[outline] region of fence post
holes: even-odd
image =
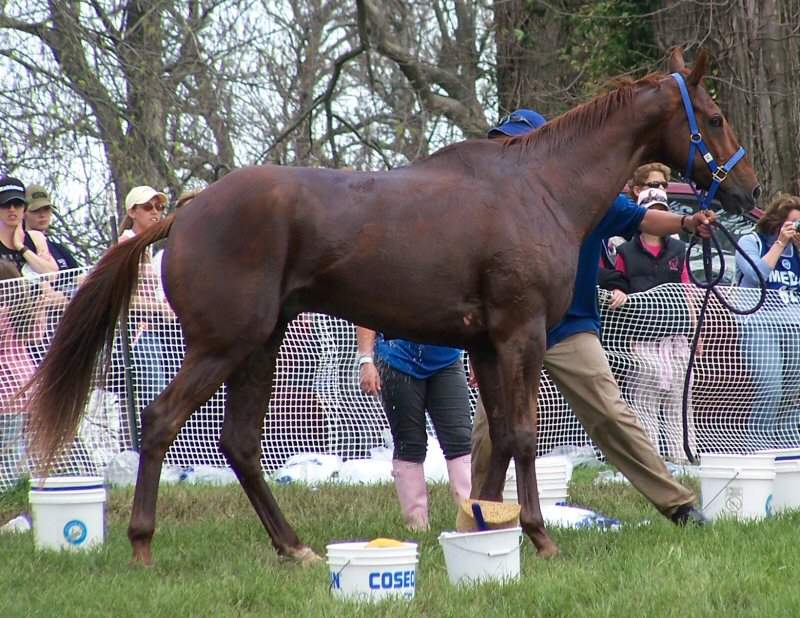
[[[133,451],[140,452],[140,441],[137,420],[136,395],[133,383],[131,369],[131,356],[128,332],[127,309],[120,318],[118,327],[120,332],[120,337],[122,349],[123,363],[123,370],[127,404],[127,415]],[[112,245],[116,243],[118,238],[118,232],[116,218],[113,214],[110,218],[110,222],[112,233]]]

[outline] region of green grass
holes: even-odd
[[[411,535],[402,526],[393,487],[274,487],[276,497],[303,540],[324,556],[326,543],[341,540],[369,539],[380,536],[414,540],[420,544],[416,597],[412,602],[391,601],[375,606],[339,602],[329,595],[327,565],[302,568],[279,560],[240,488],[163,487],[160,495],[158,525],[154,545],[156,565],[149,569],[130,565],[130,548],[125,533],[133,491],[113,490],[107,505],[107,544],[95,551],[77,554],[34,551],[31,534],[0,535],[0,617],[59,616],[292,616],[552,616],[800,616],[800,587],[798,581],[800,511],[756,524],[717,523],[710,527],[680,529],[667,522],[629,486],[592,486],[593,471],[577,469],[569,492],[573,502],[624,520],[622,531],[551,530],[562,552],[556,559],[538,560],[529,541],[522,548],[522,580],[505,586],[486,584],[470,588],[450,587],[437,534],[453,527],[454,511],[446,486],[432,486],[431,532]],[[0,496],[0,523],[26,509],[26,487],[22,485]]]

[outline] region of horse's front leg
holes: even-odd
[[[498,383],[493,389],[490,385],[486,393],[493,393],[486,399],[492,399],[497,407],[492,413],[487,409],[491,438],[493,446],[490,467],[481,495],[494,500],[501,491],[510,455],[515,459],[519,500],[522,508],[520,517],[522,528],[534,543],[540,556],[547,557],[557,553],[557,547],[545,530],[540,507],[535,471],[535,459],[537,448],[537,395],[545,348],[545,329],[541,319],[519,326],[509,335],[497,338],[494,344],[495,356],[495,373]],[[484,373],[491,375],[493,370],[484,368]]]
[[[478,379],[480,394],[473,423],[471,463],[471,498],[493,501],[501,501],[505,477],[511,454],[506,431],[506,423],[500,404],[500,379],[494,347],[490,344],[469,349],[470,359]]]

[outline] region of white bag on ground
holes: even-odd
[[[190,484],[203,484],[221,486],[229,485],[238,483],[238,479],[232,469],[212,466],[208,465],[197,465],[190,468],[184,472],[184,481]]]
[[[23,514],[22,514],[7,522],[7,523],[0,527],[0,532],[7,533],[16,533],[27,532],[32,529],[31,521]]]
[[[342,483],[347,484],[368,484],[391,483],[393,482],[391,461],[375,459],[350,459],[343,463],[338,473],[337,480]]]
[[[544,505],[541,509],[545,522],[546,526],[573,528],[593,528],[605,530],[619,530],[621,526],[619,520],[605,516],[590,510],[575,507],[560,505]]]
[[[296,482],[300,482],[312,485],[330,480],[332,476],[340,470],[342,462],[338,456],[318,453],[300,453],[290,457],[282,467],[273,474],[273,479],[277,482],[282,484]]]
[[[393,458],[393,449],[382,446],[370,448],[370,457],[374,460],[387,461],[391,462]]]
[[[163,464],[159,481],[162,484],[176,484],[184,480],[186,473],[182,467],[175,465]]]
[[[104,472],[104,476],[107,482],[114,486],[127,486],[134,485],[138,476],[139,455],[136,451],[127,450],[120,453],[110,460],[106,466]]]

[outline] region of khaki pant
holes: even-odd
[[[580,333],[570,337],[547,350],[544,357],[544,366],[593,441],[605,455],[660,512],[668,516],[681,506],[695,502],[695,495],[672,477],[635,415],[621,398],[619,388],[612,374],[598,337],[593,333]],[[478,496],[488,471],[491,448],[488,424],[482,401],[479,400],[475,415],[472,439],[472,480],[473,496]]]

